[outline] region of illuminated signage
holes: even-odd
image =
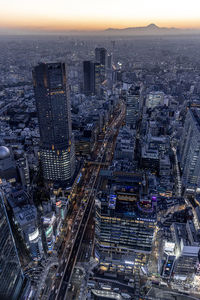
[[[53,230],[53,226],[51,224],[46,231],[45,233],[47,238],[48,237],[51,235],[51,234]]]
[[[165,251],[172,252],[173,252],[175,247],[175,243],[171,242],[169,242],[165,241],[165,246],[164,247]]]
[[[157,197],[156,196],[152,196],[152,201],[157,201]]]
[[[79,183],[82,176],[82,174],[81,172],[77,180],[77,185]]]
[[[39,232],[38,227],[34,232],[28,235],[29,237],[29,241],[32,241],[38,238],[39,234]]]
[[[109,208],[114,209],[116,205],[116,199],[117,199],[116,195],[112,194],[111,194],[109,198]]]
[[[43,217],[43,223],[46,224],[53,224],[53,223],[56,218],[54,214],[50,217]]]
[[[50,223],[51,219],[51,218],[44,217],[43,219],[43,223],[46,224]]]
[[[62,208],[61,212],[61,216],[64,221],[64,210]]]
[[[134,262],[130,261],[125,261],[125,265],[126,264],[134,265]]]
[[[59,202],[56,202],[56,206],[59,207],[61,207],[62,202],[61,201],[57,201]]]
[[[141,218],[137,218],[137,220],[142,221],[152,222],[156,222],[156,220],[154,219],[149,219]]]

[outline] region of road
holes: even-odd
[[[84,195],[82,199],[82,202],[76,217],[74,225],[72,230],[73,236],[71,242],[66,249],[66,253],[64,250],[63,256],[65,258],[62,262],[59,269],[59,276],[61,273],[61,279],[60,277],[56,280],[51,292],[49,299],[55,299],[57,300],[66,299],[70,281],[80,248],[85,230],[87,225],[94,202],[95,190],[97,186],[97,181],[100,169],[101,169],[101,164],[105,158],[105,154],[108,147],[110,148],[110,143],[112,143],[112,136],[116,133],[116,129],[120,126],[124,118],[125,114],[125,105],[122,101],[120,109],[121,109],[120,113],[112,122],[107,130],[101,147],[98,153],[96,162],[99,164],[95,164],[91,167],[91,174],[89,182],[86,186]]]
[[[83,237],[87,223],[92,209],[93,203],[93,198],[91,195],[90,198],[88,202],[87,207],[84,214],[76,239],[71,251],[70,255],[71,259],[69,259],[69,263],[67,264],[65,269],[64,276],[61,283],[58,295],[57,295],[56,299],[65,299],[65,298],[67,295],[69,283],[71,279],[72,273],[73,270],[76,262],[78,253],[80,248]]]
[[[56,273],[62,273],[64,269],[62,265],[62,262],[64,259],[68,254],[72,239],[73,239],[73,227],[70,231],[72,223],[74,224],[77,219],[78,211],[79,211],[76,206],[77,206],[75,203],[72,213],[66,219],[63,226],[61,234],[58,239],[58,240],[54,246],[54,250],[51,256],[50,260],[54,259],[55,260],[59,259],[59,265]],[[45,268],[41,274],[42,280],[38,283],[37,288],[37,299],[41,298],[41,299],[45,300],[49,298],[50,290],[51,286],[46,288],[45,284],[45,280],[47,275]],[[82,172],[83,168],[82,168],[76,177],[73,184],[69,197],[69,201],[73,201],[73,196],[75,192],[77,184],[77,182],[81,172]],[[43,291],[46,291],[49,290],[47,294],[43,294]],[[57,258],[57,254],[58,252],[58,256]],[[46,263],[48,263],[48,259]]]

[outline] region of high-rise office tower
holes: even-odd
[[[92,86],[93,77],[94,75],[92,71],[93,71],[93,63],[90,61],[83,61],[83,68],[84,84],[84,93],[87,95],[89,95],[93,93]]]
[[[139,87],[131,88],[133,87],[131,87],[128,92],[126,98],[126,125],[131,126],[129,127],[135,129],[137,125],[137,122],[139,118],[139,102],[140,98]]]
[[[84,85],[84,93],[87,95],[98,95],[100,94],[101,78],[101,66],[99,63],[95,63],[91,61],[84,61],[83,64]]]
[[[196,108],[197,109],[190,109],[186,116],[182,137],[180,141],[180,164],[182,171],[182,179],[183,185],[187,188],[193,188],[200,187],[200,110]]]
[[[112,54],[109,54],[107,57],[107,67],[110,71],[112,68]]]
[[[102,69],[100,64],[95,62],[94,65],[94,89],[95,95],[100,95],[101,91],[102,74]]]
[[[111,41],[112,49],[113,53],[115,49],[115,47],[116,42],[115,41]]]
[[[106,79],[106,75],[107,59],[107,50],[104,48],[96,48],[95,51],[95,61],[100,64],[99,70],[100,72],[100,81],[102,82]]]
[[[6,209],[4,203],[4,197],[1,191],[0,194],[0,221],[1,219],[0,226],[0,271],[1,269],[0,276],[0,299],[7,300],[17,300],[21,290],[24,278],[18,256],[15,244],[7,214]]]
[[[123,270],[126,272],[130,272],[131,268],[136,268],[146,263],[147,262],[152,249],[153,238],[157,220],[156,215],[156,198],[150,199],[137,199],[138,197],[134,191],[119,187],[113,194],[101,196],[101,198],[96,200],[95,210],[96,214],[95,221],[95,256],[99,259],[100,265],[104,266],[104,263],[108,269],[117,271]]]
[[[107,61],[107,50],[104,48],[95,48],[95,61],[99,63],[104,66],[106,65]]]
[[[34,87],[37,111],[38,115],[40,134],[40,140],[41,144],[40,151],[41,160],[44,179],[50,182],[57,183],[64,185],[72,179],[75,168],[75,158],[74,143],[71,126],[71,108],[69,90],[67,83],[65,65],[64,63],[42,63],[34,68],[33,75]]]

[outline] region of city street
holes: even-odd
[[[110,160],[112,156],[113,142],[112,136],[116,133],[116,128],[118,128],[122,122],[125,115],[125,106],[123,101],[119,109],[120,113],[117,117],[113,119],[107,129],[99,150],[97,150],[97,161],[85,163],[84,167],[85,171],[82,186],[83,191],[78,194],[74,194],[77,186],[77,181],[80,175],[80,171],[77,176],[70,193],[69,199],[72,203],[74,198],[81,199],[80,203],[76,201],[76,209],[72,211],[71,216],[68,216],[63,229],[61,237],[57,243],[60,244],[61,250],[57,249],[59,257],[59,264],[54,277],[53,283],[51,282],[50,286],[45,288],[43,282],[40,285],[39,290],[45,290],[46,292],[41,299],[65,299],[73,271],[74,266],[75,266],[88,220],[94,203],[94,198],[98,184],[98,178],[99,172],[104,163],[105,160]],[[109,156],[105,155],[108,149]],[[38,296],[40,293],[38,290]]]

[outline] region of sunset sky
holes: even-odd
[[[0,30],[20,29],[37,30],[74,30],[96,30],[105,29],[109,27],[122,28],[126,27],[143,26],[153,23],[159,26],[186,28],[200,28],[200,0],[125,0],[0,0]]]

